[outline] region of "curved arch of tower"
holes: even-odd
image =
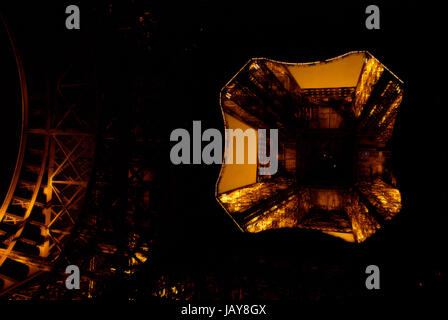
[[[57,92],[50,92],[49,79],[43,67],[29,61],[30,69],[25,73],[22,60],[7,25],[2,23],[9,36],[10,44],[14,51],[20,82],[22,116],[20,135],[20,144],[14,172],[6,195],[3,200],[0,211],[0,296],[8,293],[50,270],[62,252],[67,236],[71,233],[83,205],[87,186],[92,172],[95,141],[93,132],[91,112],[92,105],[88,102],[93,93],[88,72],[83,69],[77,69],[72,66],[57,76],[55,87]],[[74,98],[80,96],[84,99]]]

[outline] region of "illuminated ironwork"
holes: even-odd
[[[295,228],[316,229],[349,241],[363,242],[378,230],[381,222],[390,219],[401,210],[401,196],[391,169],[389,143],[398,109],[403,97],[403,83],[391,72],[368,52],[352,52],[336,58],[314,63],[284,63],[263,58],[251,59],[229,82],[221,91],[221,105],[226,127],[235,126],[234,118],[251,128],[278,128],[280,136],[278,161],[280,169],[276,175],[267,177],[260,176],[256,172],[253,183],[247,184],[247,180],[235,189],[227,190],[222,178],[234,172],[228,169],[230,165],[224,164],[216,188],[216,198],[242,231],[257,232],[274,228]],[[248,166],[246,171],[255,170],[257,166]],[[289,150],[286,158],[284,150]]]
[[[91,104],[92,93],[91,84],[88,78],[83,79],[79,74],[73,78],[73,68],[64,72],[57,82],[57,93],[53,101],[49,90],[49,86],[43,70],[36,66],[33,79],[25,79],[19,55],[16,53],[17,63],[20,74],[23,112],[21,138],[17,161],[12,180],[0,210],[0,295],[7,293],[51,269],[61,253],[67,236],[71,233],[83,204],[85,193],[92,169],[93,153],[95,143],[92,129]]]

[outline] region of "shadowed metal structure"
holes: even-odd
[[[2,18],[2,26],[6,29],[15,57],[20,83],[22,114],[20,137],[20,145],[13,175],[6,195],[0,209],[0,296],[13,291],[32,279],[50,270],[62,251],[67,236],[71,233],[83,204],[86,190],[91,174],[95,141],[93,131],[95,92],[90,81],[91,71],[73,64],[56,77],[55,92],[50,92],[49,78],[43,66],[32,62],[32,76],[26,79],[20,56],[17,52],[11,34]]]
[[[153,39],[147,36],[155,23],[148,10],[137,3],[115,3],[105,6],[91,7],[95,21],[105,22],[91,28],[88,34],[73,33],[62,43],[54,42],[54,34],[50,34],[46,48],[39,54],[33,54],[36,43],[28,34],[22,34],[20,46],[24,55],[25,73],[19,53],[14,48],[14,54],[20,75],[22,115],[20,149],[14,174],[0,212],[0,299],[15,300],[67,300],[96,299],[114,291],[114,285],[131,279],[148,258],[150,245],[154,249],[154,234],[157,224],[157,212],[161,211],[170,196],[163,188],[171,181],[157,173],[166,170],[167,164],[161,154],[169,154],[165,124],[154,118],[153,106],[162,102],[165,96],[152,87],[158,87],[157,75],[145,78],[149,70],[157,70],[157,60],[147,59]],[[65,285],[67,265],[77,265],[81,272],[81,290],[68,290]],[[128,301],[136,292],[124,290],[122,298]],[[141,19],[121,19],[144,15]],[[9,32],[11,46],[15,47]]]
[[[320,62],[306,63],[285,63],[262,58],[251,59],[222,89],[220,101],[226,129],[279,128],[279,170],[274,176],[263,176],[258,173],[259,164],[245,165],[243,173],[239,164],[223,164],[216,188],[216,198],[242,231],[255,232],[278,228],[303,228],[320,230],[352,242],[362,242],[378,230],[382,223],[396,215],[401,209],[401,198],[391,167],[391,151],[389,142],[403,94],[403,82],[368,52],[361,51],[348,53],[338,57]],[[265,149],[258,149],[258,153],[270,153]]]

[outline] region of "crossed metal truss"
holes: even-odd
[[[20,147],[16,165],[9,189],[0,209],[0,296],[5,294],[50,270],[61,253],[65,239],[71,233],[83,204],[85,193],[92,170],[93,156],[95,141],[92,129],[92,125],[87,116],[92,108],[87,102],[90,98],[92,90],[88,79],[76,74],[73,78],[72,73],[78,73],[76,69],[72,67],[61,75],[57,81],[55,94],[50,93],[48,81],[40,79],[28,79],[29,84],[25,79],[20,58],[16,54],[21,83],[22,99],[22,123]],[[44,74],[40,69],[36,74]]]

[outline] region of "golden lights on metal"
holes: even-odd
[[[357,117],[359,117],[361,113],[363,107],[366,103],[372,91],[373,87],[377,82],[381,76],[384,70],[384,68],[380,62],[373,57],[369,57],[371,58],[367,58],[363,68],[360,79],[359,84],[356,89],[355,98],[355,102],[353,105],[353,114]]]
[[[50,270],[61,253],[66,239],[73,229],[79,213],[82,207],[93,164],[94,139],[92,125],[89,120],[92,109],[88,102],[92,90],[86,80],[74,82],[70,78],[73,68],[64,73],[58,80],[56,102],[52,101],[48,90],[43,94],[39,84],[32,81],[28,89],[26,80],[21,77],[23,109],[21,141],[13,177],[0,209],[0,296],[18,288],[32,279]],[[83,96],[82,101],[73,100],[72,96]]]
[[[278,158],[283,167],[274,176],[266,177],[256,175],[256,179],[250,183],[246,182],[235,189],[225,191],[223,176],[232,174],[232,170],[226,170],[224,163],[216,185],[216,199],[242,231],[255,233],[271,229],[288,228],[315,229],[351,242],[363,242],[381,228],[383,222],[392,218],[401,210],[401,195],[390,167],[390,152],[389,144],[399,106],[403,98],[403,82],[368,52],[352,52],[325,61],[309,63],[285,63],[263,58],[251,59],[223,88],[219,99],[226,128],[230,128],[229,119],[234,118],[252,128],[278,128],[280,133],[279,150],[286,150],[286,146],[295,146],[294,156],[286,161],[280,153]],[[304,160],[307,156],[300,144],[310,138],[309,131],[318,137],[339,136],[354,140],[352,169],[354,176],[350,183],[337,186],[305,181],[303,174],[308,169],[303,167]],[[231,177],[238,184],[238,174]],[[324,142],[313,147],[323,147]],[[257,170],[256,166],[246,170]]]

